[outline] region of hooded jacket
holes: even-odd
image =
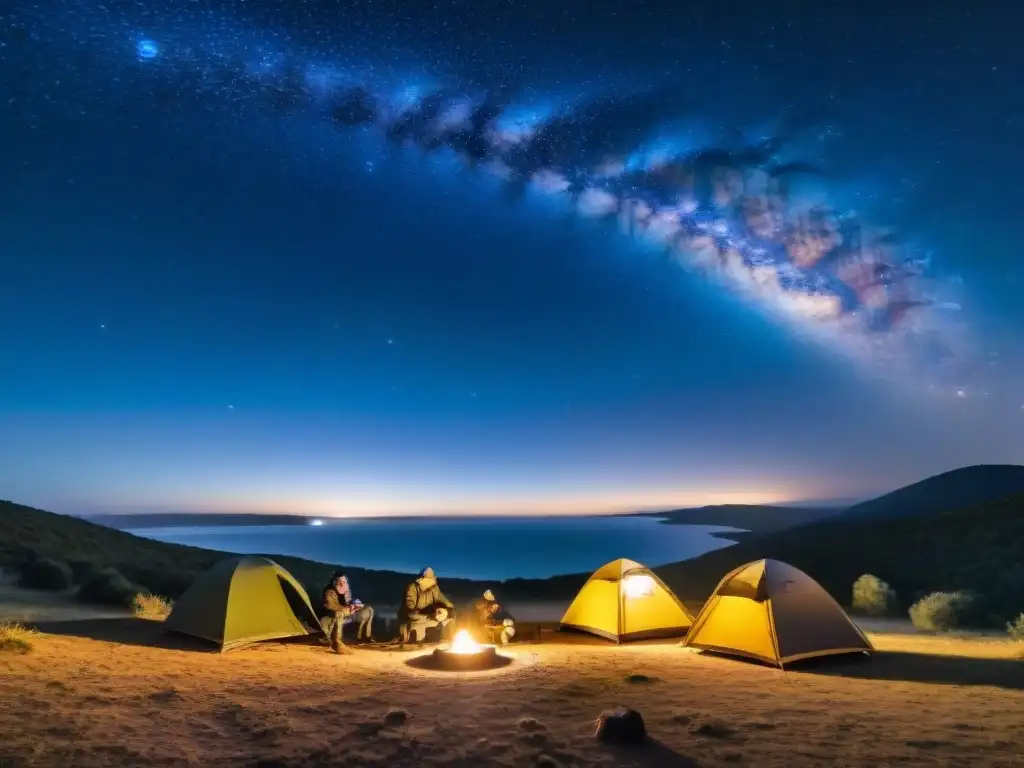
[[[421,587],[419,578],[407,586],[403,607],[402,615],[406,617],[414,613],[423,613],[435,606],[443,606],[452,611],[455,607],[442,593],[436,581],[429,587],[425,588]]]

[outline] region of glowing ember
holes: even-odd
[[[483,651],[482,647],[474,641],[467,630],[459,630],[455,636],[448,650],[450,653],[459,654],[474,654]]]

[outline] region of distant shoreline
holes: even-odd
[[[812,508],[760,505],[719,505],[698,508],[601,514],[572,515],[574,519],[624,517],[657,518],[662,524],[712,526],[735,529],[711,534],[718,538],[729,541],[739,541],[753,534],[762,534],[795,527],[840,513],[844,508]],[[317,520],[328,526],[337,521],[393,522],[434,520],[527,519],[562,517],[557,515],[536,516],[532,515],[412,515],[346,518],[292,514],[210,513],[141,513],[137,514],[107,514],[84,517],[87,521],[120,530],[198,527],[311,526]]]

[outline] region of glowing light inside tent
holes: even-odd
[[[323,524],[323,520],[319,519],[312,519],[309,524],[313,526],[322,526]]]
[[[647,574],[635,574],[627,575],[623,580],[623,587],[626,597],[633,599],[653,595],[655,592],[656,584],[653,578]]]
[[[474,641],[467,630],[459,630],[455,636],[448,651],[455,654],[472,654],[479,653],[483,650],[481,646]]]

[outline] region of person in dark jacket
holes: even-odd
[[[420,630],[434,626],[441,626],[443,639],[450,640],[451,631],[454,627],[455,610],[453,604],[440,590],[435,573],[432,568],[426,567],[420,572],[419,577],[407,587],[403,603],[400,608],[398,616],[400,635],[400,647],[405,647],[413,627]]]
[[[322,591],[320,622],[334,652],[340,654],[344,654],[352,652],[342,642],[342,632],[344,624],[351,619],[355,611],[355,607],[350,603],[349,596],[347,578],[343,572],[335,572]]]
[[[486,590],[481,598],[474,603],[474,607],[478,624],[481,629],[488,634],[500,632],[500,640],[503,646],[508,644],[515,633],[514,619],[506,608],[497,602],[492,590]]]

